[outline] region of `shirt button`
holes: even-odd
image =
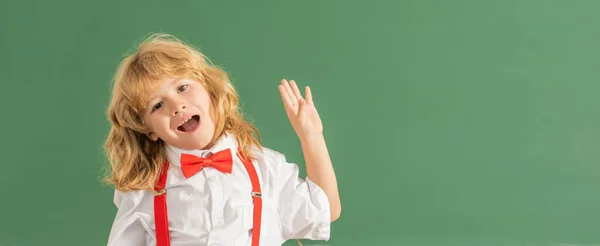
[[[213,216],[213,221],[214,225],[218,226],[222,224],[223,222],[222,216],[220,214],[216,214],[214,215]]]
[[[208,178],[208,180],[210,183],[214,183],[216,181],[216,177],[212,176]]]

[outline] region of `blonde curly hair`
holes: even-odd
[[[250,159],[256,158],[252,153],[253,145],[261,150],[259,130],[251,123],[245,120],[238,106],[238,95],[225,72],[221,69],[211,64],[205,56],[192,46],[171,35],[165,34],[154,34],[139,44],[135,53],[128,56],[121,61],[114,77],[114,82],[111,99],[107,111],[107,116],[111,124],[110,131],[104,143],[104,149],[109,162],[107,173],[104,179],[107,183],[112,184],[117,190],[124,191],[147,189],[153,190],[154,185],[166,158],[163,140],[153,141],[148,137],[150,130],[142,115],[153,91],[157,89],[163,76],[182,77],[197,81],[207,90],[211,100],[211,114],[215,123],[214,135],[209,146],[226,133],[232,134],[237,140],[243,154]]]

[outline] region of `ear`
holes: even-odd
[[[147,134],[148,138],[149,138],[153,141],[157,141],[158,140],[158,136],[152,132]]]

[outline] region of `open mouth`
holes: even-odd
[[[193,115],[179,126],[176,129],[182,132],[186,132],[187,133],[192,132],[197,129],[200,124],[199,119],[200,121],[200,119],[199,115]]]

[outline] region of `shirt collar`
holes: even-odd
[[[199,149],[192,150],[188,150],[182,149],[166,143],[165,146],[167,157],[170,163],[177,166],[180,166],[180,158],[183,153],[187,154],[194,155],[201,157],[206,157],[209,153],[213,154],[226,149],[231,149],[232,155],[236,155],[237,146],[237,142],[235,138],[232,134],[226,132],[223,136],[221,136],[211,148],[203,150]]]

